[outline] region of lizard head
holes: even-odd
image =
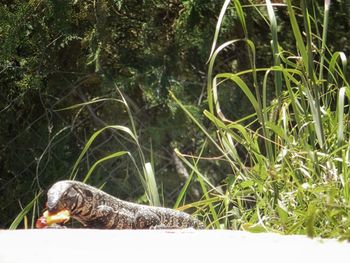
[[[73,181],[59,181],[52,186],[48,191],[47,196],[47,207],[49,212],[57,212],[66,209],[72,212],[82,199],[82,193],[75,187],[76,183]]]

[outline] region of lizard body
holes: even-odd
[[[203,223],[196,219],[192,218],[189,214],[168,208],[150,206],[137,204],[121,200],[89,185],[76,181],[70,181],[69,180],[56,182],[49,190],[47,195],[48,199],[47,204],[49,212],[57,212],[65,209],[69,210],[71,216],[85,225],[92,228],[113,229],[151,229],[174,228],[188,228],[190,227],[200,229],[204,228]]]

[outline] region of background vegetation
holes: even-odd
[[[9,1],[0,7],[1,83],[0,221],[2,227],[31,226],[43,208],[45,197],[42,193],[55,181],[73,177],[97,186],[104,185],[105,190],[123,199],[175,207],[191,203],[183,208],[192,208],[210,228],[244,229],[255,232],[268,231],[337,237],[349,237],[349,143],[348,100],[350,95],[347,74],[347,55],[349,51],[349,5],[344,1],[332,1],[330,8],[327,1],[203,1],[199,0],[147,1],[61,1],[39,0],[30,2]]]

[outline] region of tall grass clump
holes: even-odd
[[[89,169],[84,177],[83,182],[87,182],[97,167],[104,162],[112,160],[126,155],[130,158],[138,175],[144,189],[147,198],[150,204],[157,206],[160,206],[160,200],[155,178],[152,164],[148,161],[147,161],[140,143],[139,140],[137,131],[133,116],[128,104],[120,90],[116,87],[121,99],[108,98],[104,99],[97,99],[84,103],[66,108],[64,110],[79,108],[95,103],[99,103],[108,100],[122,105],[128,116],[130,127],[123,125],[107,125],[93,133],[85,145],[74,165],[70,175],[70,179],[75,179],[79,169],[79,167],[85,155],[96,139],[100,135],[107,130],[111,130],[119,135],[127,141],[129,141],[136,146],[137,150],[138,156],[134,156],[129,150],[119,150],[104,157],[96,161]]]
[[[217,24],[208,65],[207,92],[208,110],[203,112],[215,130],[216,136],[205,127],[173,96],[175,100],[207,137],[209,142],[215,146],[221,155],[222,165],[229,165],[232,175],[227,175],[225,188],[212,185],[210,177],[198,168],[197,163],[201,156],[189,158],[178,152],[179,157],[192,168],[199,179],[205,193],[202,205],[207,212],[208,226],[216,228],[240,229],[256,232],[269,231],[287,234],[306,234],[310,236],[335,237],[350,237],[349,168],[350,161],[349,110],[350,89],[346,76],[347,58],[343,52],[331,52],[327,46],[327,34],[330,9],[330,1],[325,1],[322,7],[315,1],[301,0],[299,6],[294,5],[294,1],[288,0],[283,4],[273,4],[270,0],[258,5],[253,1],[244,6],[237,0],[226,0],[222,8]],[[264,20],[271,36],[271,65],[257,67],[257,57],[266,54],[260,54],[250,37],[247,26],[248,12],[258,11]],[[242,91],[250,102],[253,113],[236,120],[229,119],[220,105],[220,88],[229,84],[233,87]],[[215,65],[223,50],[242,42],[246,44],[250,68],[240,72],[218,72]],[[244,37],[219,44],[220,29],[228,8],[235,8]],[[276,12],[283,9],[289,16],[289,28],[284,28],[292,37],[285,47],[286,42],[279,43],[279,27]],[[323,10],[323,19],[316,15],[315,9]]]

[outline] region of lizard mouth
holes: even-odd
[[[67,222],[70,218],[70,212],[67,210],[65,209],[57,212],[53,212],[45,211],[41,217],[37,219],[36,223],[36,227],[39,228],[43,228],[51,226],[55,224],[63,224]]]

